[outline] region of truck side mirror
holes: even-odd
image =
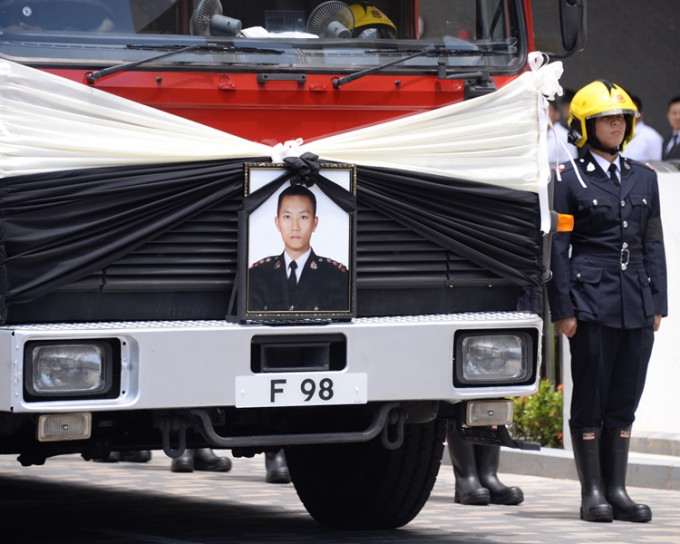
[[[557,2],[541,0],[532,2],[535,44],[537,49],[546,53],[550,58],[566,58],[577,52],[582,51],[586,43],[586,0],[558,0]]]
[[[562,44],[565,52],[564,56],[569,56],[573,53],[584,50],[586,39],[586,0],[560,0],[559,7],[561,32],[562,36]]]

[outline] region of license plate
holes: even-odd
[[[271,373],[252,376],[238,376],[235,380],[235,405],[240,408],[255,407],[327,405],[360,404],[367,404],[367,375],[363,373],[331,373],[316,372],[312,373]]]

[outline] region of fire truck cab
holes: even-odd
[[[176,458],[185,448],[218,447],[243,457],[285,448],[293,483],[311,516],[329,526],[356,529],[395,528],[412,521],[426,502],[439,470],[447,420],[471,440],[529,448],[509,437],[513,398],[536,392],[540,375],[543,322],[542,285],[547,277],[551,216],[541,135],[541,78],[528,70],[534,48],[530,0],[427,0],[359,2],[284,0],[2,0],[0,8],[0,454],[16,454],[23,465],[42,464],[51,456],[77,453],[90,460],[114,451],[152,449]],[[251,186],[258,167],[269,173],[264,187],[291,180],[328,189],[345,226],[326,237],[346,244],[347,304],[330,313],[248,312],[250,213],[260,205]],[[584,1],[561,0],[563,49],[572,53],[583,43]],[[349,174],[341,190],[331,178],[338,168]]]

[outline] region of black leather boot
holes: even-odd
[[[265,452],[266,482],[271,483],[278,483],[285,484],[291,482],[289,471],[283,449],[276,452]]]
[[[580,518],[585,521],[602,522],[611,522],[613,518],[613,509],[606,499],[600,467],[600,430],[596,428],[572,428],[571,433],[574,458],[578,475],[581,485],[581,495],[582,503],[580,509]]]
[[[134,450],[132,451],[125,451],[121,452],[121,461],[127,462],[144,463],[148,462],[151,458],[151,450]]]
[[[454,502],[466,505],[488,505],[490,502],[490,492],[481,483],[478,476],[475,456],[474,445],[466,442],[456,434],[449,424],[447,428],[447,440],[449,452],[454,470],[455,480],[455,491]]]
[[[177,458],[173,458],[171,464],[171,471],[174,472],[189,473],[194,471],[194,459],[192,450],[187,449],[181,456]]]
[[[231,470],[232,466],[230,458],[217,456],[211,448],[201,448],[199,449],[193,450],[194,469],[200,471],[227,472]]]
[[[105,457],[99,458],[95,458],[91,459],[95,462],[108,463],[116,463],[121,461],[121,453],[118,451],[112,451]]]
[[[489,490],[491,504],[502,505],[517,505],[523,502],[524,498],[523,492],[520,488],[507,486],[500,482],[497,475],[500,458],[500,446],[477,444],[474,446],[478,477],[482,486]]]
[[[652,518],[651,509],[646,505],[634,502],[627,493],[625,486],[630,440],[631,427],[615,429],[604,429],[602,435],[601,462],[606,498],[613,508],[613,516],[615,520],[635,522],[649,522]]]

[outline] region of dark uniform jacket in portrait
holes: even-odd
[[[653,315],[667,315],[667,284],[665,255],[660,214],[659,192],[656,173],[649,167],[633,160],[619,158],[621,185],[620,189],[599,166],[589,152],[575,161],[583,182],[579,181],[572,165],[567,162],[562,168],[560,181],[555,179],[554,209],[559,213],[573,214],[574,218],[574,232],[556,233],[553,238],[551,261],[552,278],[547,285],[552,321],[575,316],[579,320],[616,328],[636,328],[653,325]]]
[[[297,271],[299,278],[296,290],[289,294],[287,283],[287,275],[284,254],[265,258],[254,264],[249,271],[248,290],[249,302],[248,311],[349,311],[349,273],[344,265],[328,258],[318,256],[312,251],[301,273]]]

